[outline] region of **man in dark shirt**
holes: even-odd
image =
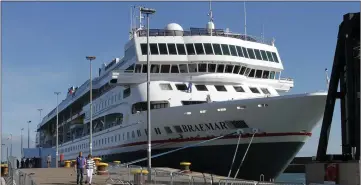
[[[82,152],[79,152],[79,156],[76,158],[76,162],[74,166],[76,170],[77,174],[77,184],[78,184],[82,185],[83,183],[83,179],[84,169],[86,164],[86,160],[85,159],[82,155]]]

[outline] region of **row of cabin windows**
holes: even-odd
[[[263,93],[264,94],[269,95],[271,94],[267,88],[261,88],[260,87],[261,91],[256,87],[249,87],[250,91],[254,93],[261,94],[262,91]],[[182,91],[188,91],[189,89],[187,85],[185,84],[175,84],[177,90]],[[161,83],[163,84],[159,84],[160,88],[163,90],[173,90],[171,84],[167,83]],[[199,85],[194,85],[197,91],[208,91],[208,89],[206,85],[202,85],[198,84]],[[223,92],[227,92],[227,90],[225,86],[223,85],[214,85],[215,89],[218,91]],[[244,87],[240,86],[233,86],[233,89],[237,92],[245,92]],[[246,86],[245,88],[247,88]]]
[[[145,111],[147,110],[147,102],[138,102],[132,105],[132,114],[134,114],[138,112]],[[170,102],[152,102],[151,100],[150,105],[151,110],[154,109],[168,108],[170,106],[169,103]]]
[[[252,59],[259,60],[274,62],[279,63],[279,61],[276,53],[268,51],[257,49],[248,48],[240,46],[224,44],[199,43],[189,43],[185,44],[177,43],[178,44],[172,43],[150,43],[150,54],[153,55],[206,55],[225,55],[241,57]],[[142,55],[147,55],[147,44],[141,43],[141,49]]]
[[[151,64],[150,72],[153,73],[211,73],[222,73],[237,74],[242,75],[253,78],[275,79],[276,75],[279,72],[264,70],[254,69],[236,64],[227,64],[219,63],[221,64],[213,63],[195,63],[193,64]],[[131,73],[147,73],[147,64],[137,64],[135,65],[133,64],[127,68],[124,72]]]

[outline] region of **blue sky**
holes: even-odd
[[[80,86],[89,76],[88,63],[85,59],[85,55],[95,55],[97,58],[93,66],[93,74],[97,74],[97,70],[103,62],[109,62],[116,57],[120,57],[124,54],[123,47],[128,38],[131,5],[142,5],[156,9],[157,13],[151,18],[151,28],[164,28],[168,23],[175,22],[186,28],[193,27],[205,27],[208,20],[208,2],[108,2],[2,2],[2,38],[3,70],[3,138],[7,137],[9,133],[13,133],[14,154],[20,154],[20,129],[27,126],[26,122],[32,119],[31,130],[31,141],[35,138],[35,129],[39,119],[38,108],[43,108],[42,116],[46,114],[56,106],[56,97],[53,91],[61,91],[60,101],[64,98],[69,86]],[[295,86],[290,93],[301,93],[322,90],[326,89],[324,68],[331,70],[339,24],[341,23],[344,14],[350,12],[359,12],[360,2],[247,2],[247,34],[260,36],[263,24],[266,39],[274,37],[285,69],[281,76],[294,78]],[[213,2],[212,7],[216,28],[228,28],[234,32],[244,32],[243,2]],[[331,133],[330,153],[340,153],[340,126],[339,121],[340,115],[337,111]],[[301,151],[299,156],[308,156],[315,155],[320,129],[316,127],[311,138]]]

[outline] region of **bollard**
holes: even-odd
[[[101,158],[97,157],[95,157],[93,158],[93,159],[95,163],[96,166],[98,166],[99,162],[100,164]]]
[[[107,171],[108,164],[106,163],[98,163],[97,168],[97,174],[100,175],[107,175],[108,173],[108,169]]]
[[[181,169],[183,172],[184,173],[190,173],[191,171],[190,172],[190,167],[191,163],[189,162],[182,162],[180,163]]]
[[[119,165],[121,161],[112,161],[116,164]]]
[[[134,185],[144,185],[145,183],[145,177],[147,173],[148,175],[148,171],[144,169],[145,170],[136,169],[134,170],[131,171],[131,172],[134,176]]]
[[[7,176],[8,174],[8,165],[6,164],[2,164],[1,167],[1,177]]]
[[[68,161],[64,161],[64,165],[65,163],[64,167],[66,168],[70,168],[71,166],[71,161],[70,161],[66,160]]]

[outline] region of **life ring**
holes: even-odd
[[[336,181],[337,177],[337,168],[336,164],[329,164],[326,169],[326,180],[329,181]]]

